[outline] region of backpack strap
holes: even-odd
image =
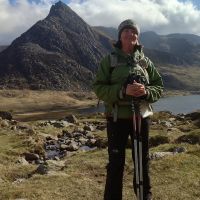
[[[118,61],[118,57],[115,52],[112,52],[110,55],[110,74],[112,74],[113,70],[117,67],[121,65],[126,64]]]

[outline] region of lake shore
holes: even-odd
[[[92,110],[97,106],[98,100],[93,92],[78,92],[56,91],[45,91],[23,90],[0,90],[0,102],[1,100],[0,109],[2,111],[8,111],[12,113],[14,119],[21,121],[30,121],[52,119],[58,119],[63,117],[69,114],[82,112],[84,110]],[[166,98],[173,96],[185,96],[193,94],[193,92],[185,91],[165,91],[160,101]]]

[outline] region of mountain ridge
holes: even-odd
[[[113,28],[109,30],[109,35],[106,31],[107,27],[91,27],[69,7],[61,2],[59,2],[52,6],[49,13],[45,19],[39,21],[19,37],[14,40],[9,46],[0,53],[0,88],[19,88],[40,89],[63,90],[91,90],[91,86],[93,79],[102,57],[108,53],[113,49],[112,45],[114,40],[117,35],[117,30]],[[188,34],[170,34],[165,36],[161,36],[153,32],[145,32],[140,35],[141,44],[144,44],[144,53],[157,65],[159,70],[163,76],[166,88],[173,89],[173,84],[175,89],[185,90],[200,89],[200,85],[196,80],[196,70],[199,66],[200,60],[200,37]],[[178,73],[179,69],[187,73],[186,77],[184,73]],[[195,81],[188,80],[195,77]],[[196,43],[191,39],[195,38]]]
[[[18,38],[14,40],[10,46],[0,53],[0,79],[0,86],[13,88],[17,87],[21,88],[42,89],[65,89],[69,90],[78,89],[88,90],[100,60],[112,47],[109,38],[106,37],[95,31],[86,23],[73,11],[68,6],[61,2],[59,2],[52,6],[48,15],[44,20],[40,20]]]

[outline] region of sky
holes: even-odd
[[[188,33],[200,35],[200,0],[61,0],[65,3],[72,9],[91,26],[104,26],[117,28],[120,22],[126,19],[130,18],[136,21],[140,27],[142,32],[147,31],[153,31],[159,34],[163,35],[171,33]],[[43,19],[48,15],[51,5],[55,4],[58,0],[0,0],[0,45],[8,45],[17,37],[19,37],[22,33],[26,31],[39,20]]]

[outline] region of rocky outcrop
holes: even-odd
[[[39,168],[37,173],[42,173],[43,167],[42,165],[48,160],[61,160],[62,158],[70,156],[78,152],[94,150],[98,148],[107,148],[107,139],[105,136],[101,137],[98,133],[105,132],[106,126],[106,121],[86,120],[81,117],[80,121],[75,115],[70,115],[61,120],[54,120],[38,122],[34,127],[24,123],[18,122],[14,120],[9,120],[0,118],[0,125],[2,129],[8,130],[12,130],[14,134],[25,135],[27,138],[26,144],[33,147],[31,151],[22,153],[21,156],[16,162],[25,165],[29,163],[41,164],[41,169]],[[173,115],[169,112],[163,112],[155,113],[152,124],[152,130],[157,130],[157,134],[152,135],[149,141],[150,149],[161,145],[166,145],[164,152],[154,152],[150,154],[150,159],[155,159],[187,152],[184,143],[188,143],[192,145],[200,144],[199,126],[198,128],[195,123],[199,115],[198,111],[186,115],[182,114],[177,115]],[[39,132],[40,128],[51,130],[53,131],[48,134],[43,134]],[[133,145],[129,141],[128,148],[129,148]],[[52,133],[57,129],[57,134]],[[168,146],[165,144],[172,144]],[[45,170],[43,174],[47,173]]]
[[[3,119],[12,120],[12,114],[10,112],[6,111],[0,111],[0,117]]]

